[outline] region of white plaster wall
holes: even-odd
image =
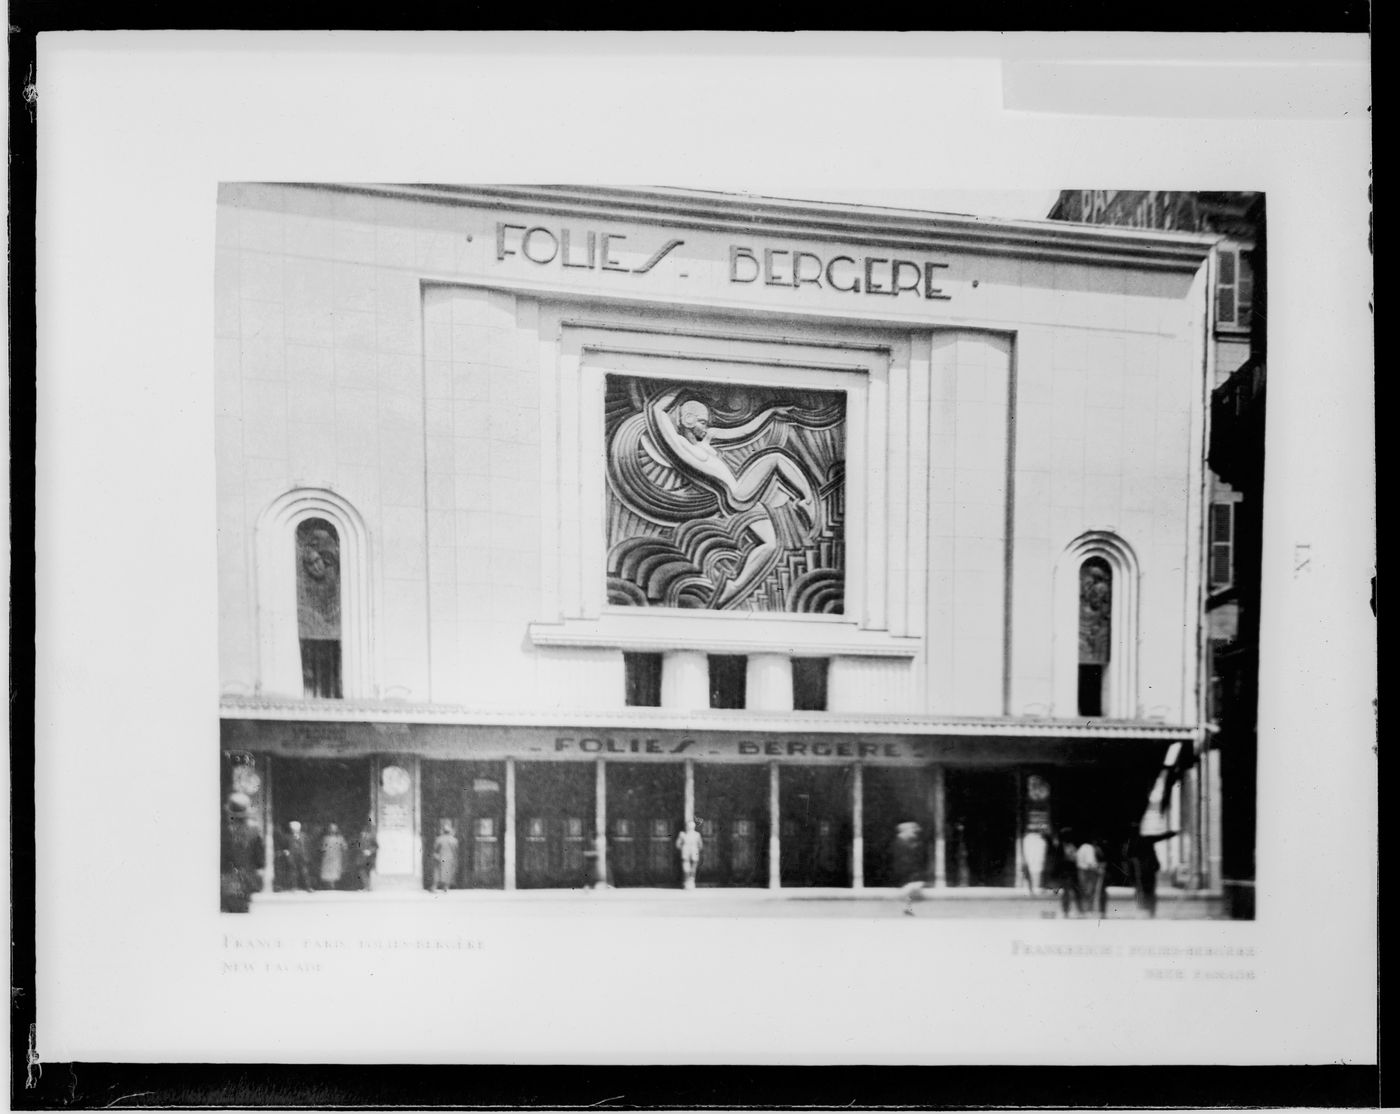
[[[622,704],[620,652],[533,646],[526,633],[532,621],[595,611],[603,586],[565,583],[588,567],[578,501],[589,487],[578,473],[583,400],[555,321],[538,319],[549,298],[439,284],[482,275],[482,233],[497,218],[436,205],[311,190],[229,185],[221,190],[215,287],[221,670],[225,692],[255,692],[259,681],[253,523],[272,500],[293,486],[327,487],[355,505],[368,526],[374,577],[375,695],[487,706],[608,707]],[[880,629],[921,640],[913,662],[833,661],[833,708],[937,714],[1073,714],[1053,706],[1051,573],[1064,546],[1088,529],[1111,530],[1133,547],[1142,568],[1139,706],[1145,714],[1185,718],[1183,670],[1195,632],[1190,570],[1197,557],[1191,493],[1202,381],[1189,276],[1012,259],[958,259],[949,275],[962,284],[954,302],[911,305],[823,297],[826,312],[884,313],[863,334],[892,346],[872,403],[889,407],[890,423],[873,442],[866,475],[887,492],[864,542],[875,596],[863,614]],[[722,295],[796,303],[811,291],[726,289],[722,262],[690,260],[687,280],[659,272],[649,290],[701,303]],[[850,318],[812,316],[781,323],[791,337],[853,335]],[[1005,613],[1007,507],[1014,527],[1010,614]],[[596,275],[595,284],[636,282],[634,276]],[[1004,667],[1007,621],[1012,632],[1010,678]],[[761,334],[761,317],[743,325]]]

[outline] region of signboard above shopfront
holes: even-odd
[[[224,748],[294,757],[346,758],[374,754],[404,754],[439,760],[595,761],[756,763],[915,766],[933,762],[965,763],[1054,760],[1105,762],[1119,759],[1137,762],[1166,748],[1168,740],[1083,738],[1001,737],[947,734],[929,735],[809,731],[626,729],[498,725],[414,724],[390,733],[371,723],[322,723],[229,719],[223,721]]]

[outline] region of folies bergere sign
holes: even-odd
[[[803,246],[730,243],[727,247],[727,283],[750,286],[829,290],[844,294],[897,297],[907,295],[929,300],[951,300],[940,284],[947,262],[894,256],[811,250]],[[678,265],[686,239],[660,236],[655,243],[639,244],[637,235],[558,225],[538,225],[495,222],[495,260],[499,263],[516,257],[543,268],[647,275],[668,261]]]

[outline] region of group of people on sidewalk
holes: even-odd
[[[1071,829],[1027,833],[1023,843],[1025,880],[1032,897],[1042,890],[1058,892],[1062,916],[1093,915],[1102,918],[1107,914],[1108,874],[1114,860],[1133,886],[1137,908],[1150,917],[1156,916],[1156,886],[1160,863],[1154,845],[1176,835],[1174,830],[1146,836],[1135,827],[1122,841],[1111,841],[1100,838],[1078,838]]]
[[[274,834],[273,885],[276,890],[350,889],[370,890],[377,860],[378,840],[372,819],[367,821],[353,842],[346,839],[336,822],[329,822],[319,836],[304,831],[301,823],[294,819]],[[233,792],[225,800],[221,839],[221,911],[246,914],[254,895],[263,889],[265,868],[265,841],[251,813],[251,801],[245,793]]]
[[[373,873],[377,864],[378,840],[373,821],[368,819],[353,840],[347,839],[337,822],[328,822],[320,831],[306,832],[299,820],[292,820],[275,833],[274,889],[309,891],[317,889],[368,890],[372,888]]]
[[[1025,874],[1032,897],[1044,889],[1058,893],[1062,915],[1106,917],[1110,848],[1106,840],[1080,839],[1067,827],[1056,832],[1028,833],[1023,844]],[[1135,829],[1113,850],[1133,884],[1137,907],[1149,917],[1156,917],[1156,885],[1160,864],[1154,845],[1177,834],[1174,830],[1148,836]],[[927,882],[927,852],[919,823],[909,821],[898,824],[893,847],[894,870],[905,915],[915,915],[914,902],[922,896]]]

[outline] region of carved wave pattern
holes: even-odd
[[[678,382],[609,375],[606,396],[608,451],[608,600],[610,605],[832,614],[842,614],[844,587],[844,394],[831,391],[794,391],[703,382]],[[742,510],[722,479],[712,484],[675,464],[654,422],[671,419],[689,399],[704,403],[710,419],[712,444],[731,476],[742,477],[751,462],[769,477],[761,497]],[[650,411],[665,391],[674,396],[666,418]],[[771,463],[776,451],[789,462],[779,469]],[[804,479],[794,480],[791,465]]]

